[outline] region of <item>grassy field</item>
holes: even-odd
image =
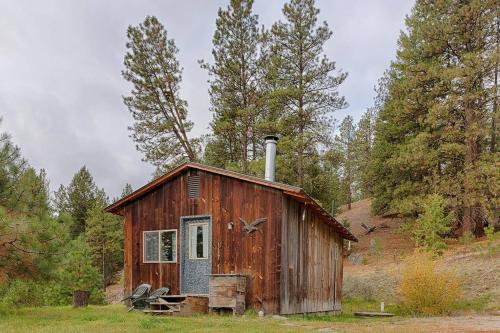
[[[235,317],[231,316],[203,315],[187,317],[176,317],[152,316],[137,312],[127,313],[125,307],[121,305],[109,305],[107,306],[93,306],[83,309],[74,309],[68,307],[27,308],[18,310],[10,314],[0,316],[0,332],[4,333],[17,332],[44,333],[55,332],[180,332],[295,332],[307,329],[319,329],[332,326],[335,322],[343,322],[350,323],[367,321],[351,316],[328,317],[322,317],[315,319],[298,317],[288,320],[277,320],[270,317],[260,318],[256,316]]]
[[[0,332],[5,333],[21,332],[38,333],[61,332],[67,333],[86,332],[122,333],[145,332],[276,332],[392,332],[478,332],[477,328],[481,328],[480,332],[500,332],[500,316],[478,316],[419,318],[398,317],[379,319],[367,319],[354,317],[351,313],[338,316],[293,316],[286,320],[273,319],[270,315],[262,318],[251,315],[240,317],[209,315],[203,315],[188,317],[169,317],[151,316],[137,312],[127,313],[125,307],[121,305],[108,305],[106,306],[93,306],[83,309],[73,309],[69,307],[25,308],[7,314],[0,314]],[[351,309],[360,305],[351,303]]]

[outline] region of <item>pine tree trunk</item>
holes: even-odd
[[[472,128],[476,125],[477,121],[474,108],[467,102],[465,108],[465,146],[464,185],[464,196],[462,200],[464,207],[464,214],[462,220],[462,234],[473,232],[476,237],[480,237],[484,236],[484,228],[481,213],[481,207],[477,202],[477,194],[472,183],[474,176],[478,174],[479,144],[478,137],[470,132],[475,130]]]
[[[89,296],[90,292],[88,291],[74,291],[73,294],[73,307],[75,308],[84,307],[88,306]]]
[[[497,132],[496,125],[496,119],[498,111],[498,68],[499,66],[498,61],[498,57],[495,64],[494,83],[493,98],[492,122],[490,150],[492,154],[496,152],[496,136]],[[500,19],[497,19],[496,43],[496,49],[497,55],[500,51]]]
[[[102,253],[102,263],[101,261],[102,269],[102,288],[104,292],[106,289],[106,283],[105,266],[105,255],[104,246],[103,244]]]

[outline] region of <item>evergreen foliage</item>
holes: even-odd
[[[133,188],[132,188],[131,184],[127,183],[126,184],[122,191],[120,198],[123,198],[129,195],[133,192]]]
[[[65,213],[69,214],[75,222],[71,228],[71,233],[74,238],[85,232],[86,228],[86,220],[90,210],[93,206],[96,200],[98,200],[99,192],[92,176],[87,168],[84,165],[73,177],[70,183],[67,187],[61,185],[55,194],[54,203],[56,211],[60,214]]]
[[[1,134],[0,141],[0,283],[19,277],[44,279],[52,276],[54,266],[58,263],[62,249],[68,238],[68,226],[63,220],[55,219],[50,216],[48,186],[45,171],[36,172],[22,157],[19,149],[11,142],[9,134]]]
[[[327,58],[323,51],[324,44],[330,39],[332,33],[326,22],[318,23],[319,9],[315,7],[314,0],[293,0],[284,5],[283,12],[285,19],[274,24],[269,33],[269,59],[266,74],[266,84],[271,89],[268,95],[268,105],[272,113],[280,114],[278,129],[282,137],[278,144],[280,166],[286,170],[278,170],[278,175],[285,182],[302,186],[311,191],[317,183],[313,180],[315,171],[316,156],[322,153],[320,149],[328,146],[331,142],[331,134],[332,124],[331,113],[346,106],[345,99],[338,94],[338,87],[345,79],[347,75],[341,72],[337,74],[335,63]]]
[[[112,283],[116,273],[122,269],[123,265],[123,239],[122,218],[105,212],[104,209],[108,204],[104,197],[95,202],[88,214],[86,225],[87,229],[85,233],[85,240],[93,261],[94,266],[97,268],[101,276],[102,284],[102,289],[105,290],[108,285]]]
[[[90,299],[92,303],[102,303],[103,297],[101,286],[101,279],[97,270],[94,266],[92,260],[91,252],[87,245],[82,237],[79,237],[71,241],[69,245],[70,250],[59,270],[59,280],[64,287],[71,293],[75,291],[90,291]]]
[[[341,157],[340,167],[342,190],[347,201],[348,209],[351,209],[351,205],[353,201],[356,183],[355,167],[354,163],[355,149],[354,147],[356,135],[356,129],[352,116],[346,116],[339,127],[339,133],[335,139],[335,147]]]
[[[0,136],[0,205],[5,207],[10,205],[9,201],[11,200],[12,194],[15,190],[15,186],[26,167],[26,161],[21,156],[19,148],[12,143],[10,135],[6,133],[1,133]],[[2,118],[0,118],[0,125],[2,121]]]
[[[258,16],[252,12],[253,0],[231,0],[229,6],[225,9],[219,8],[213,40],[213,65],[200,60],[201,67],[208,71],[210,78],[210,91],[211,111],[215,114],[211,124],[212,133],[205,151],[205,159],[207,163],[224,168],[228,167],[246,172],[250,171],[249,163],[262,156],[263,139],[265,126],[264,121],[264,111],[262,99],[261,77],[260,34],[258,30]]]
[[[485,221],[497,221],[498,194],[498,152],[490,150],[495,137],[493,125],[498,113],[495,76],[498,72],[498,7],[495,1],[475,1],[465,2],[454,0],[426,1],[418,1],[406,21],[408,33],[401,33],[397,58],[387,75],[386,84],[376,126],[376,137],[370,169],[373,177],[374,209],[376,213],[396,213],[416,217],[422,202],[429,194],[436,193],[444,197],[455,217],[454,230],[461,234],[473,231],[477,237],[484,235]]]
[[[367,198],[372,196],[374,184],[369,172],[369,165],[372,158],[375,135],[376,109],[374,108],[368,108],[359,121],[356,127],[355,137],[353,141],[353,150],[354,150],[352,163],[356,177],[360,198]]]
[[[169,39],[165,27],[153,16],[147,16],[144,21],[137,26],[129,26],[127,33],[127,52],[124,59],[125,68],[122,72],[124,78],[132,84],[133,88],[129,96],[124,97],[124,102],[133,116],[134,122],[130,128],[133,140],[137,143],[137,150],[144,154],[144,160],[149,162],[158,167],[165,169],[186,160],[195,161],[198,157],[200,140],[187,137],[194,124],[187,119],[187,102],[180,97],[180,85],[182,81],[182,69],[176,57],[178,50],[173,39]]]
[[[422,211],[412,229],[412,235],[417,247],[422,247],[426,250],[440,256],[446,245],[444,238],[450,230],[452,220],[452,216],[446,213],[446,203],[444,198],[437,194],[432,194],[425,199],[423,204]]]

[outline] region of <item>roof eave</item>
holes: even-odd
[[[192,168],[208,172],[211,172],[236,178],[241,180],[248,181],[261,185],[270,187],[282,190],[286,194],[295,198],[311,204],[317,209],[318,213],[328,220],[335,228],[343,238],[357,242],[357,238],[322,207],[301,188],[276,182],[272,182],[252,176],[246,175],[223,169],[192,162],[185,162],[174,168],[162,176],[152,181],[114,203],[105,208],[104,211],[110,213],[123,216],[123,209],[126,204],[144,195],[180,173],[187,169]]]

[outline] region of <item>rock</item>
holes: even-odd
[[[279,320],[288,320],[288,318],[283,316],[278,315],[274,315],[273,314],[272,319]]]

